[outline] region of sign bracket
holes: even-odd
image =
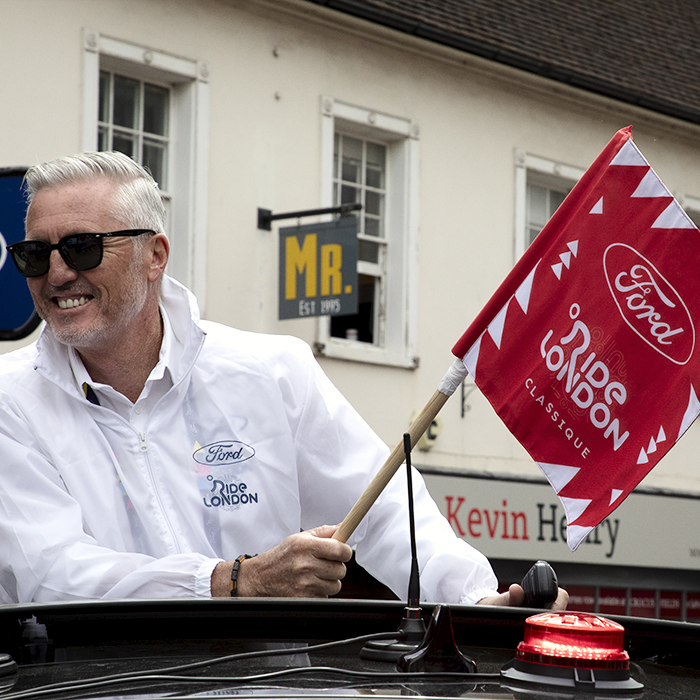
[[[359,203],[348,203],[334,207],[306,210],[277,214],[273,214],[271,210],[260,208],[257,209],[257,228],[261,230],[271,231],[271,223],[274,221],[285,219],[327,214],[344,214],[361,210],[363,205]]]

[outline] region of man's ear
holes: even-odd
[[[150,282],[157,282],[164,273],[169,257],[169,241],[166,235],[162,233],[158,233],[150,237],[146,248],[147,252],[148,276]]]

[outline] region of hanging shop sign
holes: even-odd
[[[353,215],[329,222],[281,228],[279,232],[279,320],[327,315],[331,316],[357,313],[358,304],[357,275],[358,244],[357,235],[357,220]]]

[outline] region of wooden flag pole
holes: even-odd
[[[404,461],[404,445],[402,440],[394,449],[333,535],[333,539],[346,542]],[[467,374],[461,360],[456,360],[441,382],[439,388],[412,423],[408,430],[411,440],[411,448],[415,445],[434,419],[448,399]]]

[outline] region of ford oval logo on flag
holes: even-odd
[[[228,440],[211,443],[200,448],[193,453],[194,460],[200,464],[207,465],[229,465],[246,461],[255,455],[255,450],[251,446],[239,441]]]
[[[683,365],[689,361],[694,350],[695,338],[694,326],[689,311],[679,295],[652,263],[629,245],[618,243],[612,245],[605,251],[604,260],[605,275],[613,298],[625,322],[638,336],[658,352],[676,364]]]

